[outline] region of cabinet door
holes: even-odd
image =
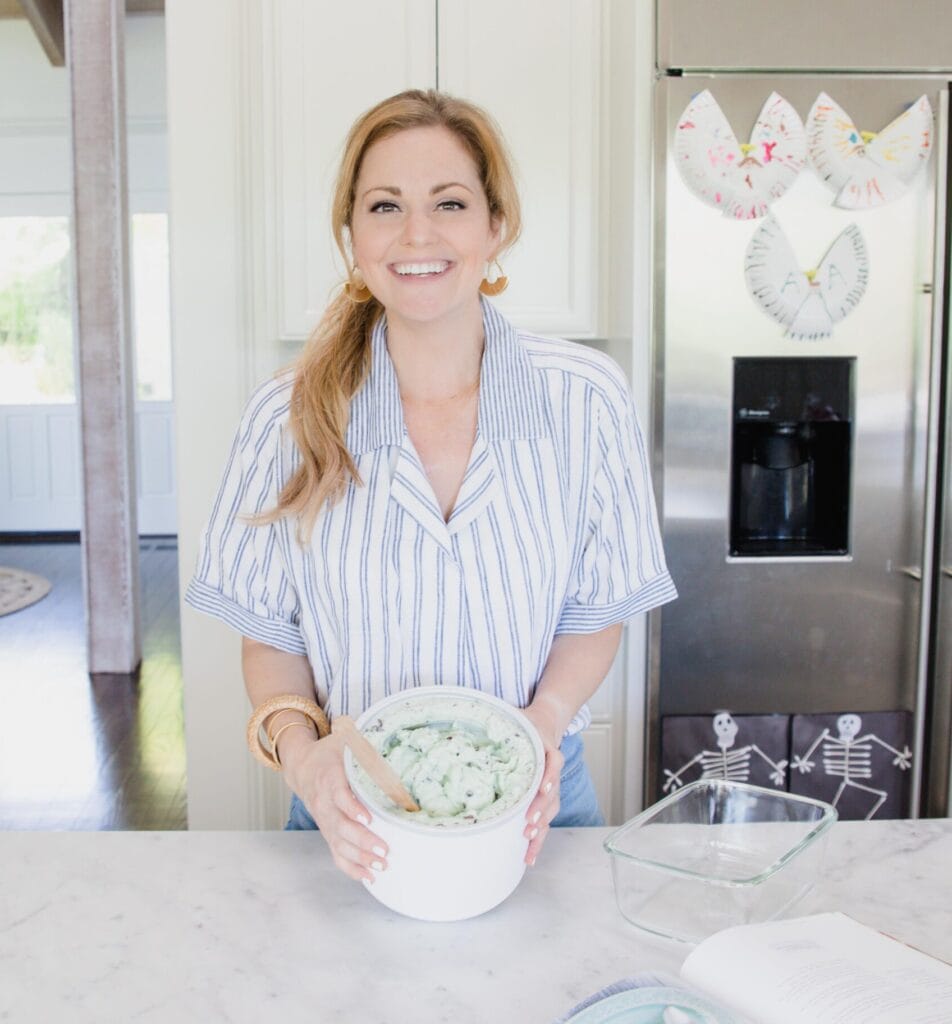
[[[584,759],[590,773],[600,808],[607,824],[615,824],[613,807],[615,794],[613,764],[614,760],[613,741],[613,729],[611,723],[593,722],[582,734],[584,745]]]
[[[522,239],[503,264],[510,288],[495,301],[510,319],[528,330],[573,337],[598,336],[597,171],[599,150],[600,3],[564,0],[439,0],[439,88],[481,104],[499,121],[517,166],[524,218]]]
[[[588,702],[593,722],[584,732],[585,760],[591,774],[601,809],[607,824],[615,824],[620,820],[622,792],[623,787],[615,783],[623,777],[622,757],[624,741],[624,669],[626,658],[626,639],[624,634],[618,652],[604,680]]]
[[[328,0],[284,0],[262,4],[261,45],[261,134],[265,198],[264,233],[269,332],[275,341],[303,341],[325,307],[331,290],[343,278],[343,267],[330,234],[330,206],[336,169],[346,134],[357,115],[383,98],[408,88],[432,88],[436,81],[436,24],[434,0],[363,0],[359,3],[341,4]]]

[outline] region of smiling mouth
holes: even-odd
[[[405,279],[429,279],[440,276],[451,266],[450,261],[438,260],[434,261],[412,263],[408,262],[391,264],[391,270],[398,276]]]

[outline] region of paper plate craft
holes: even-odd
[[[709,90],[705,90],[692,98],[679,120],[675,134],[675,157],[683,179],[694,194],[729,217],[742,220],[763,217],[771,204],[789,188],[806,162],[805,128],[795,109],[778,93],[772,92],[761,110],[750,136],[750,143],[739,144],[722,110]]]
[[[821,178],[836,194],[834,205],[843,209],[860,210],[876,208],[894,200],[903,194],[928,161],[933,141],[933,112],[927,96],[923,95],[878,133],[859,130],[845,111],[826,93],[822,91],[815,101],[808,117],[806,130],[810,162]]]
[[[833,324],[844,318],[857,306],[865,291],[868,278],[868,257],[864,239],[856,225],[851,224],[840,233],[815,270],[801,271],[789,242],[775,218],[771,215],[757,229],[747,249],[745,257],[745,276],[750,293],[766,314],[786,327],[786,336],[798,340],[817,340],[831,336]]]

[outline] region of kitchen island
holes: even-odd
[[[623,919],[615,904],[608,856],[601,847],[610,828],[556,831],[515,893],[496,909],[476,919],[452,924],[425,924],[392,913],[335,869],[319,835],[299,832],[0,833],[0,1022],[291,1022],[363,1024],[449,1022],[456,1024],[549,1024],[593,992],[642,970],[676,972],[689,948],[645,936]],[[952,820],[836,823],[832,831],[824,878],[801,906],[803,913],[838,909],[942,959],[952,960]]]

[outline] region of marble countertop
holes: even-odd
[[[451,1022],[549,1024],[589,994],[643,969],[676,972],[688,948],[645,936],[623,919],[614,902],[609,861],[601,846],[609,828],[556,831],[514,895],[487,915],[455,924],[426,924],[393,914],[334,868],[321,838],[315,833],[254,832],[104,833],[1,833],[0,846],[0,1021],[142,1022],[344,1022],[354,1024]],[[911,822],[843,822],[833,826],[824,879],[801,906],[803,912],[839,909],[932,954],[952,961],[952,820]]]

